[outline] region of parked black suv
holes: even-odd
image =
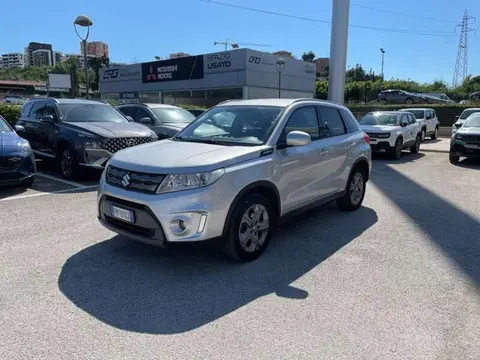
[[[58,162],[62,175],[67,179],[75,179],[80,173],[81,166],[102,169],[113,153],[125,148],[157,140],[157,136],[148,127],[131,122],[122,114],[106,103],[99,101],[73,99],[35,98],[26,103],[23,107],[17,123],[25,129],[18,134],[28,140],[35,154],[41,158],[52,159]]]
[[[126,116],[131,117],[134,121],[150,127],[157,135],[160,139],[171,138],[177,133],[193,121],[197,117],[188,111],[176,106],[164,104],[127,104],[115,107]]]

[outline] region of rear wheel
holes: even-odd
[[[434,140],[438,137],[438,127],[436,127],[434,132],[431,136],[431,139]]]
[[[426,135],[426,130],[424,129],[422,129],[421,134],[421,140],[422,142],[425,141]]]
[[[228,229],[226,242],[223,249],[224,253],[229,257],[240,261],[247,262],[257,259],[265,250],[270,240],[273,227],[276,221],[272,206],[267,198],[258,194],[249,194],[242,199],[237,205],[234,211],[231,223]]]
[[[405,100],[405,103],[408,104],[412,104],[413,103],[413,99],[409,98]]]
[[[79,166],[73,150],[70,146],[66,146],[60,150],[59,159],[59,165],[61,173],[64,178],[68,180],[76,180],[79,176]]]
[[[420,148],[421,138],[418,134],[415,140],[415,144],[411,147],[410,148],[410,152],[413,154],[417,154],[419,152]]]
[[[459,162],[460,158],[459,156],[451,155],[450,153],[449,158],[450,163],[455,164]]]
[[[344,211],[353,211],[359,208],[362,204],[365,195],[366,185],[366,175],[364,171],[360,167],[356,167],[353,171],[350,177],[344,196],[336,201],[339,208]]]

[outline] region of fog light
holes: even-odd
[[[183,231],[187,230],[186,229],[186,225],[184,221],[182,220],[180,220],[178,224],[178,227]]]

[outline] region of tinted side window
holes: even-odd
[[[22,109],[21,116],[24,117],[28,117],[32,108],[33,104],[32,102],[25,104]]]
[[[43,115],[44,108],[45,106],[45,102],[37,101],[39,102],[35,102],[30,113],[29,118],[32,119],[40,120]]]
[[[436,117],[436,113],[435,110],[431,110],[432,116],[432,118],[435,118]]]
[[[50,115],[53,116],[54,120],[58,120],[58,119],[54,105],[49,103],[46,103],[43,109],[43,114],[42,116]]]
[[[117,109],[121,112],[126,116],[131,116],[129,117],[135,118],[135,107],[131,107],[132,106],[128,107],[124,107]]]
[[[345,125],[339,113],[335,108],[319,107],[318,109],[322,125],[321,131],[322,137],[329,137],[341,135],[345,134],[346,130]]]
[[[134,121],[139,123],[140,119],[147,117],[151,118],[151,116],[145,109],[138,107],[137,106],[135,115],[134,117]]]
[[[357,122],[355,118],[352,113],[344,109],[340,109],[339,111],[349,133],[351,133],[359,131],[358,123]]]
[[[408,114],[407,113],[408,117],[409,124],[414,124],[416,121],[415,117],[413,116],[414,115]]]
[[[307,133],[311,136],[312,140],[317,140],[319,137],[319,130],[317,116],[316,112],[315,107],[311,106],[306,106],[301,108],[294,110],[288,121],[284,131],[283,137],[285,140],[287,134],[292,131],[302,131]]]

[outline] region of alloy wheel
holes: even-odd
[[[395,151],[396,157],[399,158],[401,157],[402,149],[402,144],[400,140],[397,140]]]
[[[352,204],[354,206],[358,205],[362,198],[364,190],[364,180],[362,174],[357,172],[358,173],[355,173],[351,181],[349,190],[350,192],[350,200]]]
[[[61,168],[62,174],[66,177],[70,177],[72,174],[72,169],[73,161],[72,156],[69,150],[68,149],[63,151],[62,155],[61,164]]]
[[[244,251],[251,253],[257,251],[264,243],[268,235],[270,225],[268,211],[262,204],[252,204],[245,212],[240,222],[238,236],[239,234],[240,245]]]

